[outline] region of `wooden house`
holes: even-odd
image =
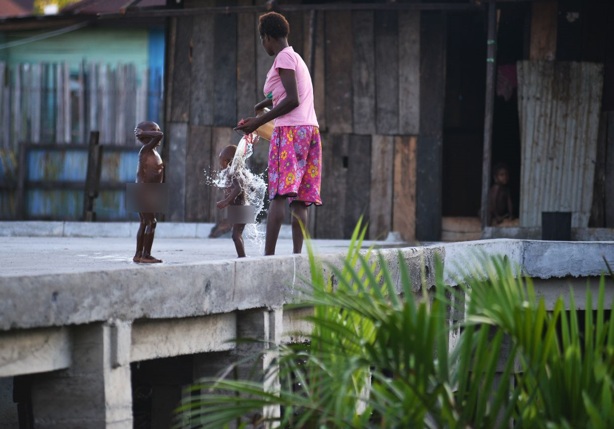
[[[614,226],[614,154],[610,114],[614,104],[613,53],[607,49],[614,39],[608,20],[614,16],[614,6],[600,0],[534,0],[364,1],[166,0],[164,8],[142,8],[143,1],[127,2],[128,8],[102,17],[121,26],[123,22],[164,20],[166,42],[163,129],[166,133],[164,151],[172,200],[166,220],[192,222],[218,222],[223,215],[214,206],[220,192],[207,184],[205,173],[216,167],[218,148],[241,138],[233,129],[239,119],[252,114],[254,104],[261,99],[265,75],[272,62],[261,47],[257,33],[257,16],[273,7],[287,17],[291,26],[290,42],[311,68],[317,112],[324,143],[323,206],[310,209],[310,233],[317,238],[348,238],[360,216],[369,222],[369,239],[384,238],[393,232],[412,242],[507,236],[539,238],[543,212],[570,213],[574,240],[607,236]],[[509,164],[516,222],[510,228],[491,227],[482,212],[492,179],[491,167],[500,161]],[[267,141],[260,142],[252,159],[252,168],[259,173],[266,169]]]
[[[452,0],[448,2],[421,1],[373,2],[278,1],[275,7],[287,17],[291,26],[290,43],[310,64],[315,89],[316,107],[324,142],[323,206],[311,210],[310,232],[317,238],[347,238],[361,216],[369,222],[369,239],[383,238],[396,231],[409,241],[426,241],[484,235],[505,235],[505,230],[495,231],[479,218],[491,180],[491,166],[504,160],[510,167],[517,223],[506,233],[534,237],[541,226],[541,212],[571,212],[575,238],[588,228],[614,227],[614,186],[612,134],[608,127],[614,96],[612,92],[612,28],[607,23],[614,15],[613,6],[597,0],[493,1]],[[202,172],[214,163],[218,148],[239,137],[231,130],[239,118],[252,114],[254,104],[261,99],[264,76],[272,61],[261,48],[257,33],[257,16],[268,8],[263,2],[244,0],[221,2],[192,0],[168,14],[168,45],[165,125],[168,138],[169,183],[174,188],[171,221],[216,221],[215,191],[203,183]],[[266,162],[266,141],[259,149],[261,166]]]

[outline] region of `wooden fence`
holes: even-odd
[[[11,67],[0,61],[0,118],[1,124],[0,147],[16,149],[18,143],[25,141],[36,143],[76,143],[86,141],[91,130],[99,130],[101,143],[130,144],[134,143],[133,126],[140,120],[148,119],[156,121],[160,120],[159,108],[148,112],[148,98],[161,98],[159,87],[148,90],[148,71],[138,73],[134,64],[114,64],[82,63],[77,71],[71,70],[68,64],[56,63],[21,64]]]
[[[139,72],[134,64],[115,64],[82,63],[77,70],[64,63],[20,64],[12,67],[0,61],[0,219],[19,219],[17,211],[22,201],[17,201],[16,187],[20,173],[18,160],[20,147],[26,141],[29,147],[41,145],[41,149],[57,145],[82,144],[87,141],[91,131],[98,131],[101,145],[124,146],[134,149],[134,126],[141,120],[162,121],[162,86],[160,81],[155,88],[148,88],[149,71]],[[37,200],[37,193],[31,193],[29,207],[36,207],[43,203]],[[82,167],[72,165],[78,172]],[[51,168],[42,164],[40,168]]]

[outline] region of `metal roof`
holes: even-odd
[[[61,14],[82,14],[93,15],[104,14],[123,13],[129,9],[136,9],[162,7],[162,8],[166,6],[166,0],[87,0],[83,0],[64,7],[60,11]]]
[[[0,0],[0,17],[23,16],[28,15],[29,11],[16,3],[12,0]]]

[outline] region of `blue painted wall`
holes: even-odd
[[[27,181],[42,182],[62,181],[80,183],[85,183],[88,153],[84,150],[68,150],[62,151],[38,150],[30,150],[27,157],[28,169]],[[77,190],[59,189],[55,190],[29,189],[26,194],[26,216],[30,219],[81,220],[82,216],[84,191]],[[104,151],[101,174],[101,182],[108,182],[121,184],[134,183],[138,161],[138,150],[122,152]],[[125,188],[118,190],[111,190],[101,191],[94,204],[94,209],[98,220],[105,221],[132,220],[138,219],[137,213],[128,213],[125,202]]]

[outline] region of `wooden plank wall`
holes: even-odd
[[[431,103],[435,115],[442,112],[443,100],[428,101],[437,87],[443,88],[443,73],[430,76],[432,92],[421,95],[420,88],[426,78],[421,81],[420,57],[421,33],[421,13],[410,11],[321,11],[288,13],[287,17],[291,26],[290,43],[313,68],[315,102],[323,140],[323,172],[322,195],[324,205],[310,211],[310,232],[318,238],[349,238],[360,216],[370,222],[369,238],[385,238],[391,230],[398,231],[408,240],[414,240],[417,221],[417,159],[420,149],[432,151],[429,141],[433,140],[436,148],[441,146],[441,121],[435,121],[430,140],[419,141],[421,103]],[[217,168],[217,152],[225,144],[237,143],[240,137],[231,128],[241,118],[253,113],[253,106],[263,98],[262,86],[273,59],[263,51],[257,32],[258,13],[239,13],[173,18],[170,37],[167,94],[168,127],[187,126],[186,134],[172,133],[172,137],[185,139],[170,144],[169,162],[185,176],[184,183],[176,177],[176,185],[185,187],[174,194],[184,194],[184,211],[177,210],[170,220],[217,221],[219,214],[215,208],[215,190],[203,182],[203,170]],[[251,169],[257,173],[264,172],[269,142],[263,141],[256,148]],[[435,33],[442,31],[443,14],[433,13],[435,22],[430,28]],[[210,1],[188,3],[194,7],[212,5]],[[436,57],[434,69],[442,65],[443,52]],[[429,163],[436,165],[439,152],[435,151]],[[258,2],[238,0],[238,5],[250,5]],[[430,216],[434,211],[425,209],[424,216]],[[436,41],[441,44],[443,34]]]
[[[531,5],[532,9],[531,14],[530,56],[530,60],[546,60],[551,61],[556,58],[557,38],[557,30],[558,0],[546,0],[539,2],[533,2]]]

